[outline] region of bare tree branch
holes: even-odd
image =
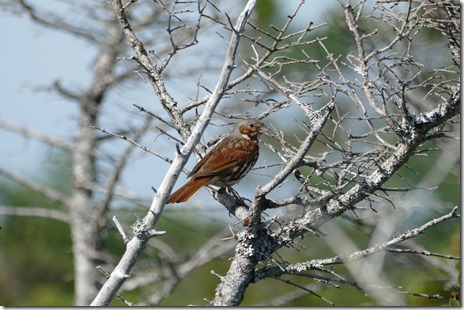
[[[199,140],[205,129],[213,112],[224,92],[234,66],[234,61],[240,37],[246,23],[251,14],[255,5],[255,1],[250,0],[247,4],[237,20],[229,45],[224,66],[212,97],[208,101],[196,127],[186,144],[183,148],[182,153],[177,153],[175,158],[167,174],[154,198],[148,214],[140,226],[133,230],[136,236],[127,244],[126,251],[120,262],[113,271],[110,277],[104,285],[92,303],[92,305],[108,305],[127,277],[138,256],[144,247],[144,245],[153,234],[151,233],[163,210],[167,196],[171,190],[178,175],[185,164],[191,152]],[[172,110],[174,107],[174,102],[169,97],[159,76],[148,57],[141,43],[132,31],[122,8],[122,4],[120,0],[116,0],[112,2],[114,8],[122,27],[141,63],[147,68],[149,73],[152,78],[152,84],[157,91],[161,98],[163,105]],[[174,113],[172,117],[176,120]]]
[[[416,237],[421,234],[424,234],[427,230],[436,225],[451,219],[460,217],[460,215],[456,213],[459,208],[455,207],[449,213],[438,218],[435,218],[417,228],[409,230],[387,241],[365,249],[348,254],[339,255],[331,258],[323,259],[314,259],[310,261],[293,264],[288,264],[283,267],[265,267],[257,271],[255,275],[254,281],[259,281],[267,277],[277,278],[284,274],[290,274],[294,275],[307,276],[305,271],[312,270],[322,270],[323,266],[330,266],[363,260],[364,258],[382,251],[386,251],[390,252],[392,250],[391,246],[395,245],[409,239]],[[440,255],[438,256],[449,259],[459,259],[452,256]],[[433,254],[414,251],[408,253],[412,253],[429,255]],[[364,283],[357,283],[362,287],[364,286],[370,288],[371,285]],[[329,283],[334,280],[329,279]],[[412,293],[406,292],[410,294],[418,294],[416,293]],[[402,252],[402,249],[398,249]]]
[[[0,174],[9,179],[23,186],[43,195],[47,198],[54,202],[60,203],[67,208],[70,206],[70,201],[68,197],[61,193],[53,189],[42,184],[25,177],[21,176],[6,169],[0,167]]]
[[[55,16],[49,12],[41,12],[31,4],[24,0],[19,0],[18,3],[31,18],[38,23],[51,28],[61,30],[74,35],[85,39],[95,43],[98,41],[95,36],[97,34],[89,32],[85,29],[77,27],[65,22],[62,18]]]
[[[393,237],[402,222],[397,218],[420,211],[443,210],[458,203],[452,182],[458,182],[460,109],[460,7],[448,0],[419,0],[337,1],[332,16],[318,24],[300,19],[310,7],[305,1],[297,1],[294,8],[275,2],[286,13],[273,16],[250,18],[257,1],[249,0],[242,10],[222,1],[159,1],[111,0],[99,3],[63,1],[60,11],[24,1],[1,1],[0,6],[10,12],[31,18],[32,22],[86,41],[96,53],[89,66],[93,75],[77,92],[63,79],[48,83],[40,89],[56,93],[65,101],[75,103],[78,132],[65,141],[1,119],[0,128],[61,148],[72,155],[70,197],[8,169],[0,168],[2,176],[65,206],[65,211],[32,206],[0,208],[0,214],[47,217],[70,225],[74,263],[75,305],[109,305],[115,296],[128,305],[135,305],[120,293],[140,294],[138,305],[159,305],[182,284],[191,272],[226,256],[230,265],[224,275],[211,271],[220,280],[210,305],[238,306],[254,287],[249,284],[269,278],[300,290],[256,302],[264,305],[288,303],[301,296],[333,304],[324,289],[354,289],[377,305],[409,305],[408,295],[446,303],[446,297],[437,292],[413,292],[405,281],[386,276],[387,264],[414,256],[447,288],[457,283],[456,256],[433,252],[417,236],[445,220],[450,228],[458,227],[456,210],[432,220],[414,216],[416,228]],[[205,186],[214,199],[204,200],[199,193],[188,208],[164,208],[168,195],[193,152],[198,161],[205,155],[206,149],[221,140],[216,131],[250,115],[264,121],[272,130],[261,149],[260,163],[251,174],[249,186],[238,187],[241,194],[232,195],[224,188]],[[191,254],[155,236],[170,232],[158,231],[159,220],[166,215],[200,215],[203,220],[217,215],[218,203],[226,208],[238,232],[220,242],[225,232],[210,236]],[[148,156],[165,167],[166,174],[158,178],[151,202],[127,190],[131,186],[122,180],[134,160]],[[104,246],[109,235],[120,234],[126,250],[121,258]],[[316,237],[333,251],[328,254],[300,251]],[[356,243],[345,222],[358,228],[364,240]],[[125,214],[135,215],[137,219],[128,234]],[[98,269],[104,272],[105,282],[100,289]],[[148,84],[149,100],[138,98],[145,91]],[[362,274],[359,264],[373,272]],[[158,104],[145,109],[149,102],[155,99]],[[329,225],[322,227],[335,219],[338,225]],[[239,204],[236,195],[244,196]]]
[[[23,216],[39,217],[48,218],[67,223],[69,223],[69,215],[62,211],[51,209],[44,208],[40,207],[25,207],[17,206],[13,207],[7,206],[0,206],[0,214],[6,215]]]
[[[6,130],[12,131],[22,135],[26,137],[35,139],[56,147],[62,148],[64,150],[70,152],[72,151],[72,146],[67,142],[61,139],[57,139],[56,137],[52,137],[29,128],[16,125],[4,120],[0,120],[0,127]]]

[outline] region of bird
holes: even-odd
[[[188,176],[190,180],[176,191],[169,196],[167,203],[176,203],[185,202],[203,186],[210,185],[231,189],[231,186],[239,182],[251,169],[255,164],[259,156],[258,136],[269,131],[269,128],[259,120],[255,118],[251,118],[239,122],[228,135],[224,138],[196,164]]]

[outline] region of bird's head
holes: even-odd
[[[263,123],[257,119],[247,119],[237,124],[236,129],[238,133],[239,134],[243,137],[249,140],[257,141],[257,138],[259,134],[269,131],[269,128]]]

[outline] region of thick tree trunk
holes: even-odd
[[[74,266],[75,272],[75,305],[89,305],[97,293],[99,288],[96,284],[97,274],[96,265],[94,259],[99,241],[100,231],[105,206],[100,205],[93,196],[93,190],[97,174],[97,168],[95,158],[97,146],[96,132],[94,128],[98,123],[101,105],[106,94],[112,85],[112,77],[118,54],[118,49],[114,47],[120,45],[123,38],[122,32],[118,28],[114,27],[108,30],[107,45],[103,45],[100,50],[95,63],[93,81],[90,88],[80,98],[79,133],[73,154],[73,193],[71,211],[71,231],[73,243]]]
[[[94,126],[96,122],[96,114],[91,112],[92,109],[97,109],[98,105],[94,102],[84,102],[81,104],[80,127],[80,132],[74,152],[73,165],[73,182],[74,190],[70,212],[71,216],[71,232],[73,243],[73,249],[75,276],[75,298],[74,303],[79,306],[88,305],[97,292],[95,284],[95,264],[92,258],[92,254],[95,253],[98,235],[98,219],[93,215],[97,215],[97,209],[93,200],[93,191],[92,189],[96,174],[94,154],[96,149],[95,132],[91,126]]]

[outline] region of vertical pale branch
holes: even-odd
[[[192,151],[202,135],[216,107],[223,95],[233,69],[239,41],[245,26],[256,4],[256,0],[249,0],[243,11],[240,15],[232,32],[226,57],[218,82],[212,95],[206,104],[197,124],[186,144],[180,152],[178,152],[154,198],[150,208],[150,211],[144,219],[134,227],[134,231],[135,235],[127,245],[126,250],[118,265],[115,268],[92,303],[93,306],[108,305],[119,289],[127,278],[139,255],[144,249],[149,238],[157,234],[154,228],[162,213],[167,197],[183,167],[187,161]],[[147,56],[146,52],[141,44],[128,26],[126,18],[122,8],[121,1],[117,0],[112,3],[116,13],[134,49],[138,55]],[[158,75],[155,79],[157,83],[162,83]]]
[[[240,305],[247,287],[253,281],[255,270],[257,263],[263,259],[268,259],[272,254],[272,249],[276,246],[275,241],[270,236],[266,230],[262,228],[260,224],[261,212],[266,207],[265,196],[267,194],[278,185],[282,183],[285,179],[293,170],[299,166],[304,156],[319,134],[328,118],[330,111],[334,108],[334,103],[330,102],[327,107],[324,115],[318,111],[312,111],[313,120],[312,129],[295,154],[284,166],[274,179],[262,187],[257,190],[257,197],[252,214],[249,227],[238,235],[238,244],[230,268],[225,276],[221,278],[221,282],[216,289],[216,294],[214,299],[210,304],[214,306],[236,306]]]
[[[102,46],[96,59],[93,78],[90,88],[81,96],[79,104],[79,131],[72,154],[73,158],[72,170],[73,180],[73,192],[70,201],[70,222],[73,245],[73,251],[75,274],[75,305],[88,305],[97,291],[95,284],[97,277],[95,271],[96,263],[92,254],[96,249],[100,236],[100,223],[99,218],[101,205],[97,204],[94,199],[94,185],[97,178],[96,156],[97,150],[97,142],[96,133],[93,127],[97,125],[101,114],[101,107],[110,86],[111,77],[117,61],[118,50],[112,46],[119,46],[122,42],[123,37],[116,25],[112,25],[108,32],[107,43]]]

